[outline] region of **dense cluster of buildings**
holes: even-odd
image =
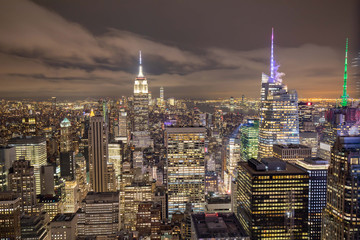
[[[274,34],[272,34],[271,49],[270,74],[262,77],[260,102],[244,98],[237,99],[197,101],[165,99],[164,87],[160,87],[159,98],[153,99],[142,66],[141,53],[139,71],[134,83],[133,96],[114,100],[108,99],[67,102],[58,101],[54,98],[43,102],[2,100],[0,108],[0,239],[11,239],[233,239],[245,240],[252,239],[360,239],[360,204],[359,200],[360,162],[359,108],[349,107],[347,91],[347,59],[345,63],[344,88],[340,107],[324,101],[305,102],[299,101],[295,90],[287,90],[274,59]]]

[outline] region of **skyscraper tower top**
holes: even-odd
[[[344,73],[344,78],[343,91],[343,95],[340,97],[342,98],[341,105],[342,107],[346,107],[348,102],[349,95],[347,93],[347,66],[348,50],[348,38],[346,38],[346,45],[345,56]]]
[[[138,78],[143,78],[144,77],[142,68],[142,64],[141,49],[139,52],[139,71]]]
[[[272,28],[271,44],[271,58],[270,62],[271,60],[270,65],[270,75],[271,79],[274,79],[274,28]]]
[[[70,127],[71,126],[71,122],[66,118],[64,118],[62,122],[60,124],[61,127]]]
[[[147,80],[143,73],[142,64],[142,60],[141,51],[139,51],[139,71],[138,75],[135,79],[134,88],[134,94],[148,94],[148,85]]]

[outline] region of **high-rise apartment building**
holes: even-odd
[[[34,167],[30,165],[30,161],[28,161],[23,159],[15,161],[9,171],[8,180],[9,185],[8,190],[18,194],[21,198],[21,205],[22,211],[28,214],[33,214],[35,206],[37,202],[36,199],[36,188],[34,171]]]
[[[240,222],[246,231],[254,240],[261,239],[308,239],[308,226],[307,222],[308,216],[308,201],[309,179],[308,173],[300,168],[287,162],[274,158],[264,158],[261,162],[252,158],[247,162],[240,162],[237,180],[236,212]]]
[[[246,123],[241,126],[240,131],[240,142],[241,140],[240,149],[240,160],[245,162],[252,158],[257,158],[258,152],[259,130],[259,120],[257,119],[248,119]]]
[[[134,87],[133,111],[133,132],[144,131],[148,131],[149,129],[149,112],[148,83],[146,78],[143,73],[142,64],[141,53],[140,51],[139,69],[139,73],[137,77],[135,78]]]
[[[308,226],[309,240],[321,240],[321,226],[322,214],[326,204],[327,182],[327,174],[329,163],[325,160],[315,157],[313,158],[308,158],[304,160],[300,160],[295,163],[297,166],[308,172],[309,176],[309,180],[308,219]]]
[[[0,239],[9,239],[20,240],[21,238],[20,215],[21,217],[21,198],[16,193],[10,192],[0,192]]]
[[[205,147],[206,129],[203,127],[184,127],[182,128],[167,128],[165,132],[166,160],[168,203],[168,214],[170,218],[174,212],[179,211],[184,212],[186,208],[186,203],[192,203],[192,208],[194,212],[199,212],[204,211],[205,207]]]
[[[360,136],[339,136],[336,141],[331,151],[331,159],[328,172],[327,189],[327,201],[322,221],[322,235],[321,239],[360,239],[360,209],[359,211],[360,201],[359,185],[360,179]]]
[[[36,184],[36,194],[41,194],[41,187],[40,170],[41,166],[46,165],[47,163],[46,140],[46,139],[42,137],[33,136],[31,137],[25,137],[13,138],[9,140],[8,145],[15,147],[16,157],[16,161],[23,157],[26,160],[30,161],[30,165],[34,167],[34,172]]]
[[[107,126],[104,121],[103,117],[100,114],[90,118],[89,139],[89,159],[90,187],[93,191],[98,192],[107,192],[107,172],[108,150],[108,134]]]
[[[115,238],[116,234],[120,229],[119,220],[119,193],[111,192],[89,192],[85,199],[82,201],[80,210],[77,212],[78,216],[77,228],[79,237],[111,237]]]
[[[271,48],[271,59],[270,76],[263,74],[261,88],[260,120],[259,127],[259,149],[258,154],[260,158],[272,157],[273,155],[272,148],[273,144],[299,144],[299,132],[298,109],[298,99],[296,91],[293,90],[289,91],[286,85],[283,84],[282,79],[283,74],[277,71],[279,66],[275,66],[273,43],[274,36],[272,33]]]

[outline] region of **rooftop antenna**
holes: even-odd
[[[272,28],[271,44],[271,61],[270,59],[271,63],[269,64],[271,64],[270,69],[271,67],[270,72],[270,76],[273,80],[274,76],[274,28]]]
[[[144,77],[142,69],[142,63],[141,50],[139,52],[139,72],[138,77]]]

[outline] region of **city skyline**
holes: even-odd
[[[162,85],[168,97],[202,99],[211,98],[247,97],[260,98],[261,72],[269,73],[271,27],[275,30],[275,56],[281,64],[280,71],[286,73],[285,80],[289,88],[298,90],[299,98],[308,97],[340,98],[341,92],[345,43],[345,38],[349,37],[349,60],[356,56],[357,26],[356,1],[350,1],[345,5],[332,0],[326,9],[321,9],[323,3],[299,3],[285,4],[278,0],[271,4],[255,4],[245,0],[240,3],[230,2],[212,18],[208,15],[215,13],[220,5],[210,1],[203,9],[200,4],[175,3],[175,6],[158,3],[152,5],[152,11],[148,11],[150,6],[144,2],[139,4],[111,1],[107,5],[96,8],[96,4],[87,4],[83,1],[48,2],[39,0],[5,3],[1,11],[0,38],[0,60],[3,64],[0,68],[0,81],[4,86],[0,92],[3,97],[60,97],[83,98],[89,96],[117,97],[131,95],[133,80],[137,73],[138,51],[142,49],[144,72],[149,82],[149,89],[156,98]],[[355,85],[349,68],[349,98],[354,98]],[[171,18],[179,18],[182,10],[188,12],[183,26]],[[224,8],[232,5],[239,8],[239,16],[232,10]],[[135,9],[139,12],[137,18],[128,14]],[[270,15],[277,15],[271,21],[267,20]],[[115,14],[114,9],[118,9],[119,15]],[[84,7],[83,13],[78,11]],[[245,13],[247,8],[251,14]],[[94,19],[88,15],[94,14]],[[169,17],[169,21],[162,21]]]

